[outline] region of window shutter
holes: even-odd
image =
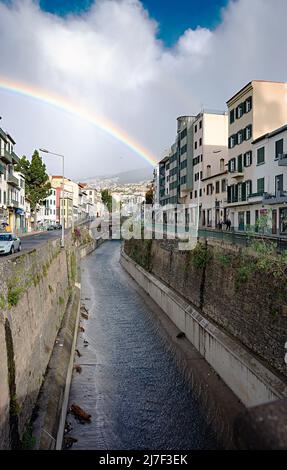
[[[231,186],[228,186],[227,191],[227,195],[228,203],[231,203],[232,201],[231,190]]]
[[[246,167],[247,161],[246,153],[245,152],[243,159],[243,163],[244,167]]]
[[[228,165],[228,171],[230,174],[231,170],[231,160],[229,160]]]
[[[242,172],[243,168],[242,167],[242,155],[239,155],[238,158],[238,164],[237,169],[238,167],[238,172]]]
[[[234,186],[234,202],[238,202],[238,184]]]
[[[246,182],[242,183],[242,201],[246,201],[246,183],[244,183]]]

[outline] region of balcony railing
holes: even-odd
[[[0,159],[6,163],[9,164],[13,163],[12,162],[12,156],[7,150],[2,148],[1,150],[0,148]]]
[[[244,177],[244,175],[243,171],[235,171],[231,172],[231,177],[235,179],[242,178]]]
[[[270,205],[279,203],[286,203],[287,201],[287,192],[285,191],[277,191],[276,194],[264,193],[262,201],[263,202],[267,205],[269,204]]]
[[[11,156],[12,154],[12,157],[13,163],[18,164],[20,162],[20,158],[14,153],[16,152],[12,152]]]
[[[18,177],[17,179],[14,175],[8,174],[7,179],[7,183],[15,187],[18,187],[19,186],[19,182]]]
[[[261,197],[265,194],[263,193],[265,192],[261,191],[260,192],[249,194],[248,199],[256,198]]]
[[[12,199],[12,198],[8,200],[7,204],[8,208],[10,205],[10,207],[12,206],[14,208],[18,208],[19,206],[19,202],[14,199]]]
[[[281,166],[287,166],[287,154],[279,154],[278,157],[278,165]]]

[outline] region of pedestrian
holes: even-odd
[[[218,229],[221,230],[222,230],[223,226],[223,221],[221,218],[218,223]]]
[[[231,230],[231,220],[228,218],[227,217],[226,224],[226,230],[229,231]]]

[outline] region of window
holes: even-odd
[[[181,177],[181,183],[182,185],[186,183],[187,179],[187,178],[188,177],[185,176]]]
[[[187,152],[187,145],[184,145],[181,149],[181,155],[182,155]]]
[[[202,129],[202,121],[200,121],[199,126],[200,129]]]
[[[242,201],[242,184],[238,184],[238,201]]]
[[[242,102],[236,109],[236,115],[237,119],[239,119],[243,116],[244,112],[244,106]]]
[[[244,166],[247,167],[251,166],[252,162],[252,153],[251,151],[244,153]]]
[[[199,196],[202,197],[202,189],[200,189],[199,192]]]
[[[232,135],[229,140],[229,148],[233,148],[237,143],[237,135]]]
[[[194,195],[195,198],[197,198],[197,190],[195,190]]]
[[[207,177],[210,177],[211,175],[211,167],[209,164],[207,167]]]
[[[285,140],[281,139],[275,142],[275,159],[278,159],[279,157],[280,154],[281,156],[284,152],[283,149],[284,141]]]
[[[230,160],[229,163],[229,172],[231,172],[231,173],[236,171],[236,162],[235,158],[234,158]]]
[[[264,164],[265,162],[265,147],[262,147],[257,150],[257,165]]]
[[[226,160],[222,159],[220,161],[220,172],[223,172],[224,170],[225,165],[225,161]]]
[[[235,119],[235,111],[234,109],[230,111],[230,124],[234,123]]]
[[[212,195],[213,193],[213,186],[212,184],[208,184],[207,187],[207,195]]]
[[[195,133],[197,133],[197,125],[195,125]]]
[[[197,149],[197,140],[195,143],[195,149]]]
[[[242,159],[242,154],[238,156],[237,159],[237,169],[240,174],[243,170]]]
[[[220,191],[220,183],[218,180],[216,183],[216,193],[217,195]]]
[[[252,135],[252,125],[248,126],[245,129],[245,139],[247,140],[251,139]]]
[[[252,182],[253,181],[249,180],[248,181],[247,180],[245,184],[246,190],[246,197],[249,197],[252,193]]]
[[[187,167],[187,159],[183,161],[182,161],[180,165],[180,169],[183,169]]]
[[[202,138],[200,138],[199,142],[199,146],[202,146]]]
[[[250,96],[245,102],[245,112],[247,113],[251,111],[252,107],[252,96]]]
[[[187,129],[185,129],[181,132],[180,137],[182,139],[184,139],[187,135]]]
[[[226,180],[227,179],[223,179],[221,182],[221,190],[222,192],[226,192],[227,187]]]
[[[190,198],[192,201],[193,196],[193,192],[190,192]]]
[[[237,141],[238,145],[242,143],[244,139],[244,133],[242,130],[238,132],[237,137]]]
[[[257,179],[257,193],[261,195],[264,193],[265,188],[265,184],[264,177],[262,178]]]

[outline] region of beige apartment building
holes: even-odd
[[[228,151],[227,143],[228,139],[228,116],[226,112],[208,111],[203,111],[197,115],[192,125],[193,129],[193,173],[192,190],[188,194],[187,203],[192,203],[199,204],[200,216],[199,224],[204,227],[216,228],[220,220],[225,218],[225,209],[227,201],[227,173]]]
[[[243,231],[246,227],[255,225],[256,219],[267,212],[262,204],[262,197],[265,191],[263,175],[255,179],[258,167],[264,164],[264,158],[263,151],[254,147],[253,142],[265,135],[287,124],[287,88],[285,83],[254,80],[249,83],[239,91],[227,102],[229,118],[228,141],[229,153],[228,172],[228,215],[234,228]]]

